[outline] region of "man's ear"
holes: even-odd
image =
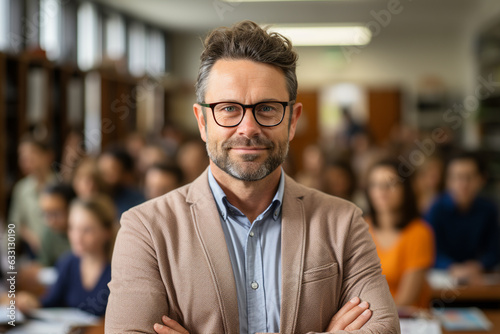
[[[198,127],[200,132],[201,139],[205,142],[207,141],[206,134],[206,120],[205,116],[203,112],[203,107],[196,103],[193,106],[193,111],[195,116],[197,120]]]
[[[289,142],[290,141],[294,138],[297,124],[299,118],[302,112],[303,107],[302,103],[295,103],[293,106],[293,113],[291,118],[290,121]]]

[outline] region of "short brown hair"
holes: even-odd
[[[282,70],[286,80],[290,100],[296,99],[298,85],[296,75],[296,65],[298,57],[297,53],[293,50],[291,41],[282,35],[275,32],[268,32],[266,28],[262,28],[254,22],[250,21],[241,21],[230,28],[224,27],[218,28],[214,30],[208,35],[204,41],[204,50],[201,55],[201,62],[198,77],[195,88],[198,102],[204,102],[208,76],[214,63],[220,59],[244,59],[276,66]]]

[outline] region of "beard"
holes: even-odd
[[[288,140],[276,144],[270,140],[262,137],[255,137],[251,138],[239,138],[229,139],[225,141],[218,148],[217,143],[207,141],[206,146],[209,158],[221,169],[236,179],[244,181],[257,181],[262,179],[270,174],[284,162],[288,153],[289,145]],[[232,147],[256,147],[264,147],[268,150],[269,155],[264,162],[256,162],[261,154],[246,154],[242,155],[243,162],[237,161],[229,156],[229,152]]]

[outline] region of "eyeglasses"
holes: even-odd
[[[247,109],[251,108],[254,118],[259,125],[265,127],[273,127],[279,125],[283,120],[287,106],[294,105],[295,101],[282,102],[274,101],[267,102],[261,102],[251,105],[246,105],[236,102],[220,102],[205,104],[207,103],[197,103],[204,107],[211,107],[215,122],[222,127],[234,127],[239,125],[243,119]]]

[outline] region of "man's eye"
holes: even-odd
[[[262,105],[258,107],[258,111],[261,112],[266,112],[266,113],[270,112],[274,112],[276,109],[276,108],[270,105]]]
[[[224,112],[234,112],[238,111],[238,108],[237,107],[233,105],[228,105],[230,106],[223,106],[221,110]]]

